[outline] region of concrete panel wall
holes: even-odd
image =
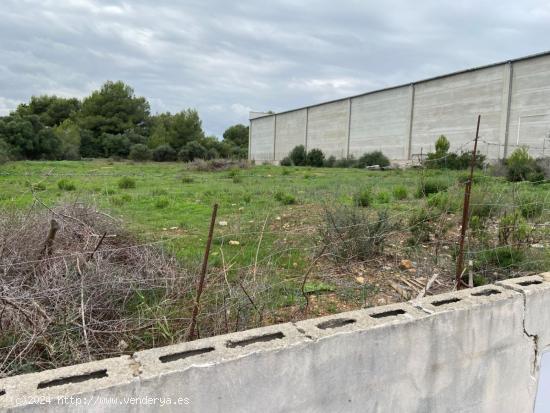
[[[550,273],[429,297],[407,303],[359,310],[321,318],[272,326],[139,352],[134,355],[0,380],[0,411],[31,412],[97,411],[101,412],[140,411],[161,411],[219,412],[468,412],[532,413],[535,399],[540,355],[550,344]]]
[[[278,115],[283,121],[280,149],[275,157],[279,160],[287,150],[303,142],[304,127],[307,131],[306,146],[311,149],[317,146],[329,156],[346,157],[348,153],[357,156],[372,150],[381,150],[394,160],[404,160],[418,154],[433,151],[435,141],[442,133],[450,139],[452,151],[472,150],[471,142],[474,138],[477,115],[482,114],[479,150],[490,159],[499,159],[510,153],[518,146],[527,145],[534,156],[548,155],[550,144],[550,53],[541,56],[526,58],[418,82],[398,88],[388,89],[335,102],[330,102],[310,107],[305,127],[303,120],[306,108]],[[251,119],[253,146],[251,156],[260,159],[259,155],[269,144],[269,135],[265,119]]]
[[[253,160],[263,161],[264,160],[274,160],[274,147],[275,125],[275,115],[257,118],[251,121],[250,128],[250,158]]]
[[[498,144],[502,144],[501,139],[501,118],[506,112],[502,106],[502,96],[506,86],[505,66],[502,65],[420,83],[415,85],[415,92],[412,135],[412,154],[418,154],[422,150],[424,154],[434,150],[434,144],[439,135],[445,135],[451,143],[450,151],[456,151],[462,147],[466,150],[472,150],[473,144],[465,145],[474,139],[477,119],[478,114],[482,114],[480,133],[484,141],[494,143],[490,147],[493,152],[498,150]],[[490,157],[498,158],[497,153],[490,153]],[[483,144],[479,149],[488,149]]]
[[[550,152],[547,148],[550,144],[550,56],[524,61],[516,62],[513,67],[512,94],[510,111],[509,144],[510,153],[519,145],[527,145],[531,147],[532,154],[536,156],[542,155],[542,149],[544,145],[547,157]]]
[[[333,156],[340,158],[347,156],[347,152],[349,121],[349,100],[343,100],[309,108],[307,139],[307,148],[310,150],[315,148],[320,149],[324,152],[326,157]]]
[[[409,130],[409,118],[411,110],[412,96],[412,90],[411,85],[399,88],[352,98],[351,111],[350,145],[349,152],[356,157],[360,156],[366,152],[380,150],[391,159],[403,159],[407,157],[407,150]]]
[[[275,145],[275,160],[279,161],[283,158],[286,157],[293,148],[298,145],[306,145],[306,131],[307,109],[303,109],[298,111],[288,112],[283,114],[277,115],[277,123]]]

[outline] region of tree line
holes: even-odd
[[[120,81],[116,82],[108,81],[83,100],[53,96],[33,96],[28,103],[21,104],[8,115],[0,118],[0,160],[40,159],[57,160],[75,160],[83,158],[130,158],[136,160],[175,161],[191,161],[196,158],[206,159],[221,158],[246,158],[248,153],[248,127],[240,124],[229,127],[223,134],[223,140],[205,135],[198,112],[194,109],[187,109],[174,114],[170,113],[151,114],[149,102],[143,97],[135,96],[133,88]]]

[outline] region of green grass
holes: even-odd
[[[369,188],[368,199],[369,211],[386,210],[406,224],[412,211],[432,206],[460,213],[464,187],[460,183],[461,171],[415,170],[367,171],[358,169],[285,167],[262,165],[247,169],[215,172],[198,172],[185,169],[183,163],[139,163],[97,160],[93,161],[25,161],[8,163],[0,167],[0,209],[26,211],[33,203],[33,186],[35,196],[50,207],[65,202],[91,202],[111,215],[121,219],[126,227],[142,241],[156,241],[167,238],[163,245],[179,258],[194,266],[202,259],[213,203],[219,203],[218,221],[227,221],[227,226],[216,225],[215,238],[210,264],[221,267],[222,257],[229,268],[229,277],[236,277],[240,268],[254,265],[260,234],[267,216],[268,220],[258,254],[258,265],[268,265],[283,278],[302,275],[311,259],[318,238],[292,229],[303,226],[317,226],[325,205],[353,205],[362,188]],[[537,215],[528,201],[549,189],[547,185],[522,185],[523,214],[528,216]],[[500,178],[484,176],[481,192],[499,194],[509,190],[511,184]],[[417,199],[406,195],[416,193],[419,187],[443,193]],[[498,199],[488,208],[497,211],[504,202]],[[453,208],[447,207],[452,197]],[[231,239],[240,243],[230,245]]]

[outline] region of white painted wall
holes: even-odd
[[[483,140],[497,144],[501,143],[501,116],[506,116],[505,109],[501,106],[504,81],[504,66],[498,66],[420,83],[415,86],[415,94],[413,118],[412,149],[412,154],[425,153],[434,151],[434,144],[439,135],[445,135],[451,143],[450,151],[465,150],[472,150],[475,136],[477,116],[482,115],[480,134]],[[493,148],[499,148],[496,144]]]
[[[406,148],[408,144],[409,126],[409,117],[411,109],[412,95],[411,85],[400,88],[361,96],[352,99],[351,109],[350,154],[358,157],[367,152],[380,150],[391,159],[403,159],[407,157]]]
[[[251,121],[250,128],[251,144],[250,153],[251,159],[260,161],[267,160],[273,160],[274,154],[275,115],[257,118]]]
[[[543,140],[550,137],[550,57],[540,57],[535,59],[518,62],[513,65],[512,98],[511,102],[509,135],[510,153],[514,150],[519,141],[519,145],[528,145],[532,147],[531,153],[536,156],[542,153]],[[550,146],[550,141],[547,139],[545,147]],[[550,150],[545,148],[546,155],[550,154]]]
[[[275,159],[279,161],[288,155],[293,148],[298,145],[306,145],[306,126],[307,108],[295,111],[289,112],[277,115],[277,121],[275,147]]]
[[[530,145],[532,155],[537,156],[550,155],[550,71],[550,54],[547,54],[414,83],[414,99],[412,115],[412,135],[410,134],[412,85],[388,89],[351,98],[309,107],[309,117],[305,108],[276,116],[281,120],[277,133],[280,143],[274,142],[274,117],[251,119],[251,158],[256,159],[273,159],[273,144],[279,161],[296,145],[303,144],[307,128],[307,149],[320,148],[327,156],[345,157],[349,154],[356,156],[375,150],[381,150],[393,160],[406,160],[410,151],[413,155],[433,151],[435,141],[442,133],[450,139],[452,151],[472,150],[477,116],[482,115],[479,150],[490,159],[503,158],[507,140],[510,154],[518,145]],[[409,135],[413,144],[409,149]]]
[[[348,129],[349,121],[349,100],[343,100],[309,108],[307,142],[308,151],[315,148],[322,150],[326,157],[333,156],[340,158],[347,156]]]

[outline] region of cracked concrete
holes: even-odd
[[[137,352],[131,357],[127,356],[0,380],[0,411],[28,412],[59,411],[158,411],[161,400],[186,399],[186,404],[164,405],[162,411],[217,412],[320,412],[324,411],[361,412],[457,412],[497,411],[502,412],[529,412],[533,409],[542,350],[550,346],[550,276],[542,275],[509,280],[497,284],[430,297],[411,302],[365,309],[314,319],[277,325]],[[55,399],[72,396],[82,401],[96,400],[94,405],[59,404]],[[157,400],[157,404],[127,404],[129,398],[144,400]],[[46,404],[37,404],[37,397],[51,400]]]

